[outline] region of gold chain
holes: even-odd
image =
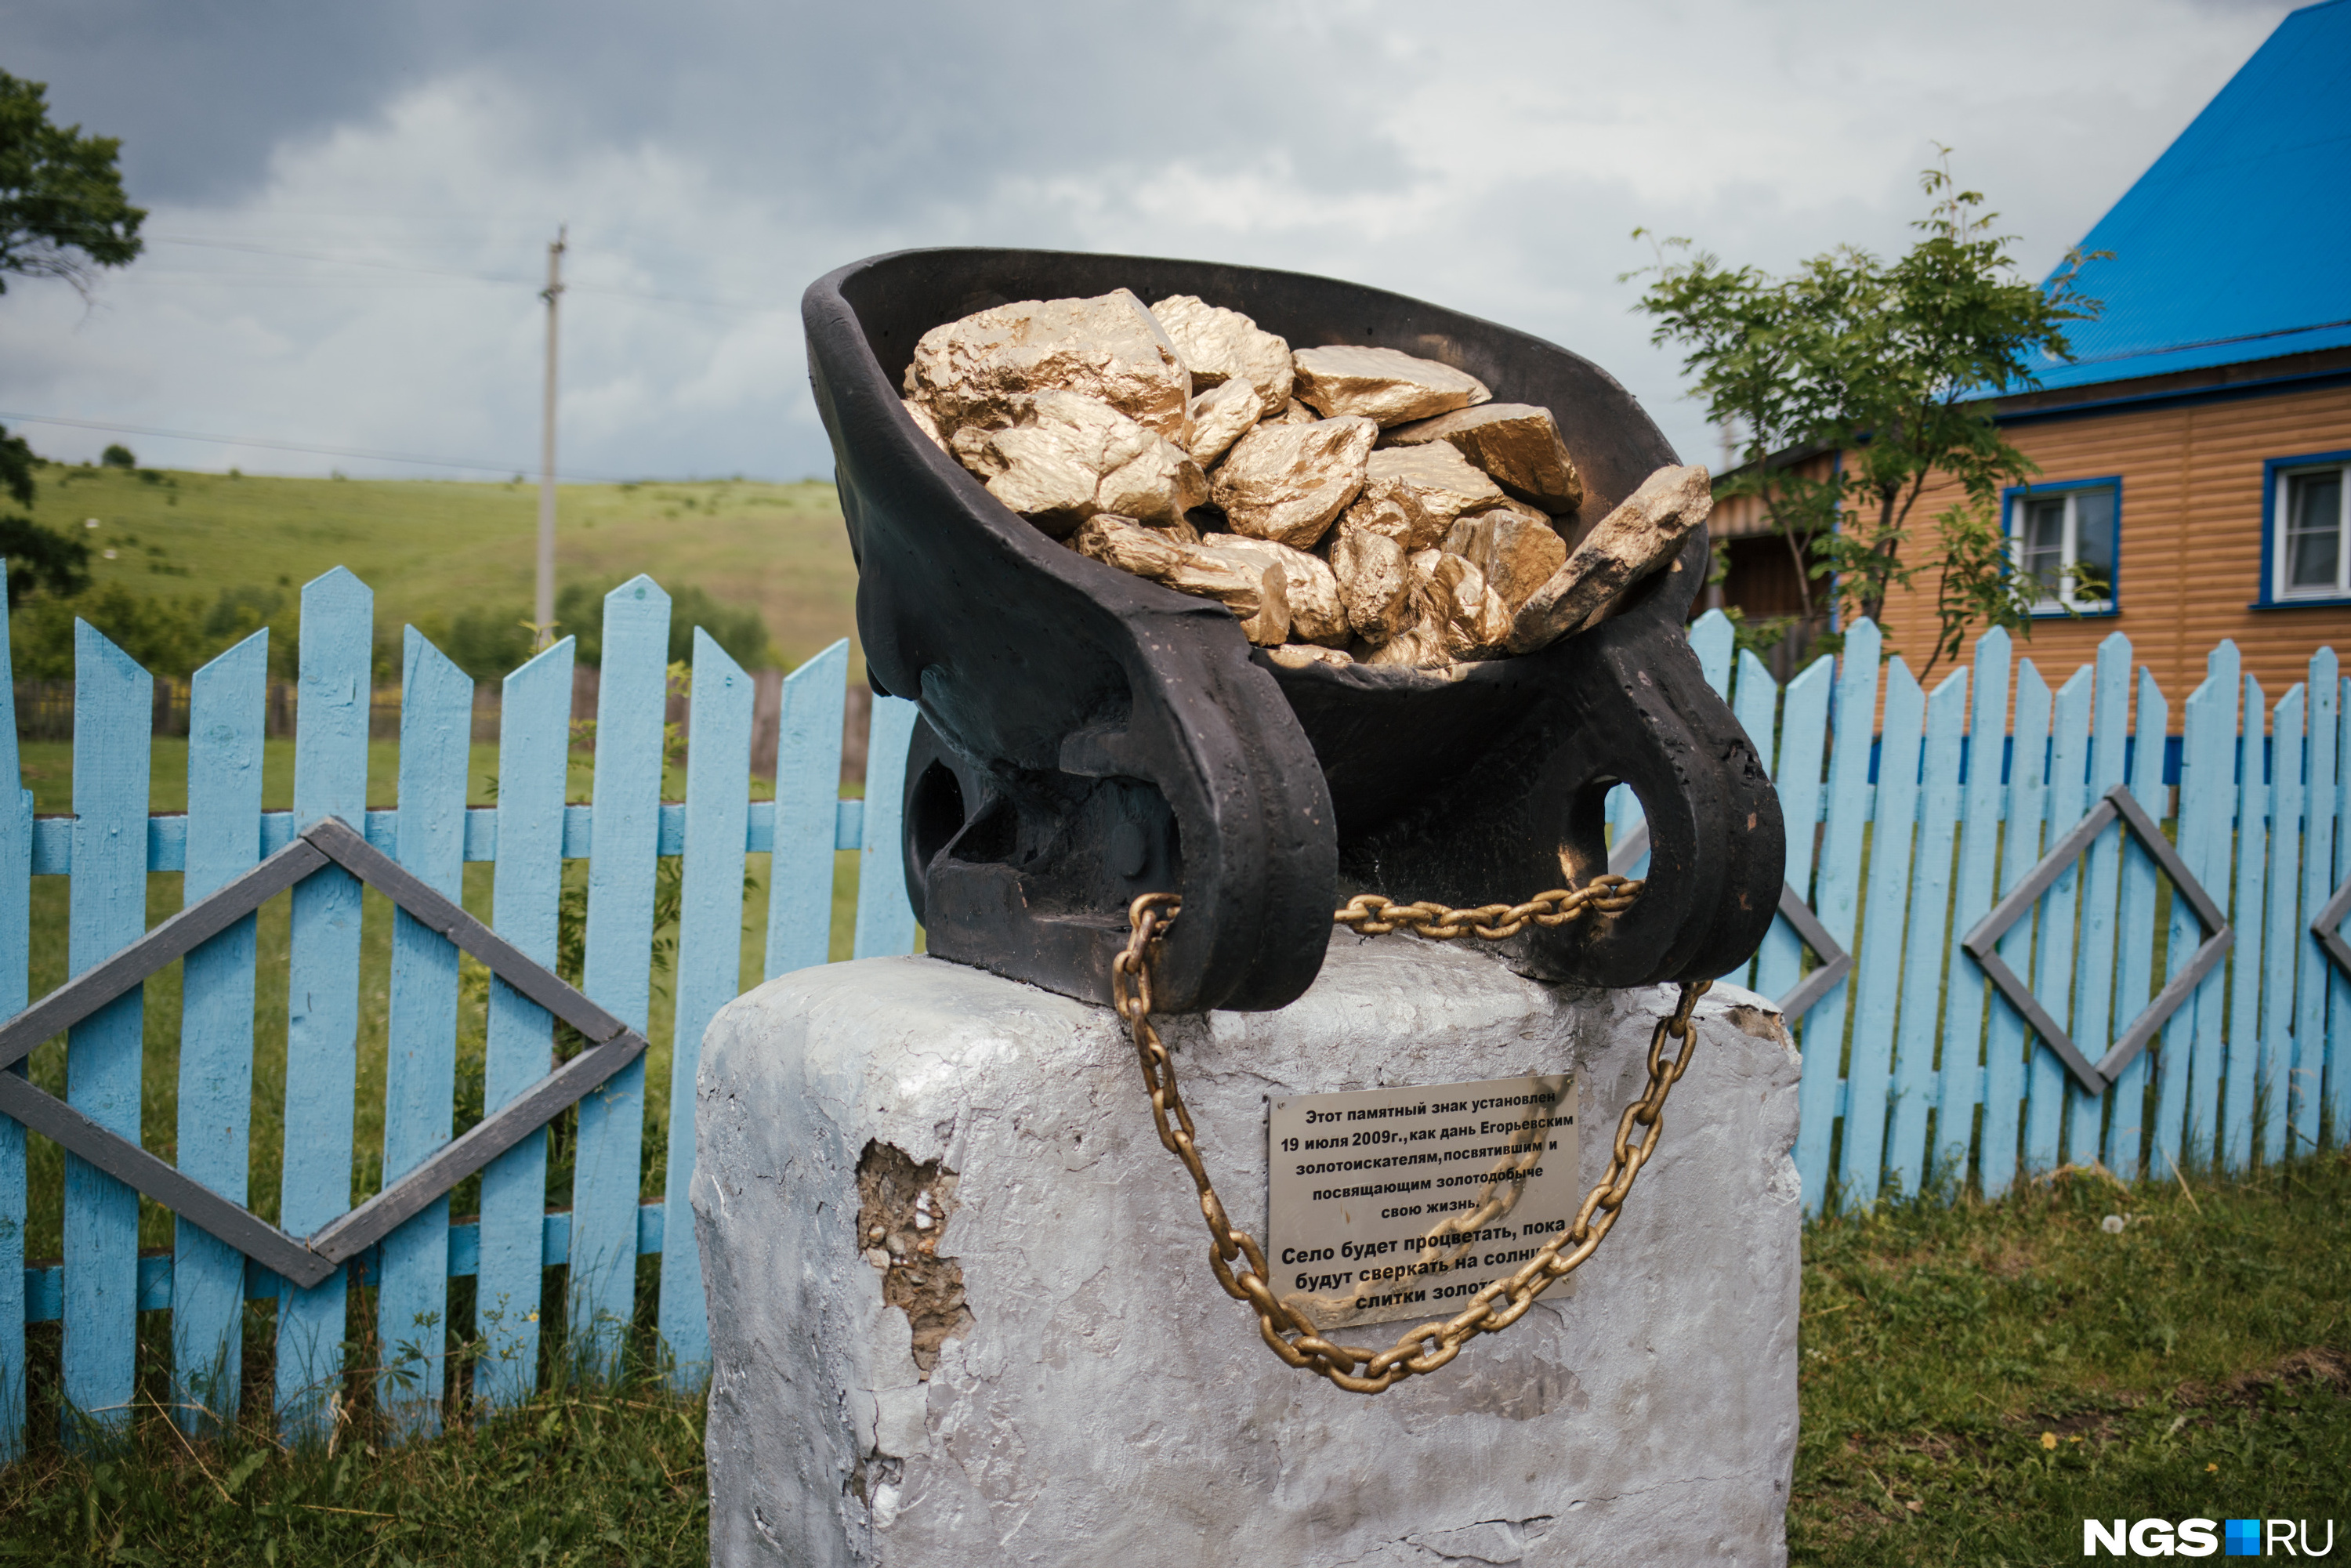
[[[1159,942],[1181,909],[1177,894],[1151,893],[1134,900],[1130,909],[1131,938],[1113,966],[1113,1001],[1135,1045],[1159,1139],[1192,1176],[1211,1239],[1210,1266],[1223,1291],[1256,1312],[1262,1339],[1287,1364],[1320,1375],[1344,1390],[1376,1395],[1410,1375],[1433,1372],[1449,1363],[1474,1334],[1498,1333],[1520,1318],[1551,1284],[1583,1264],[1604,1239],[1660,1135],[1664,1101],[1687,1067],[1696,1042],[1690,1014],[1710,982],[1685,982],[1676,1009],[1656,1025],[1648,1051],[1646,1088],[1621,1116],[1607,1173],[1585,1197],[1573,1223],[1510,1277],[1490,1281],[1451,1319],[1422,1322],[1382,1352],[1345,1345],[1328,1340],[1310,1320],[1277,1298],[1267,1281],[1268,1262],[1252,1236],[1231,1223],[1206,1170],[1169,1052],[1153,1025],[1152,970]],[[1333,919],[1368,936],[1406,927],[1441,940],[1471,933],[1493,940],[1515,934],[1529,921],[1552,926],[1577,918],[1589,907],[1614,914],[1636,899],[1641,884],[1611,874],[1580,890],[1550,892],[1525,904],[1453,909],[1431,904],[1396,904],[1374,895],[1357,895]],[[1473,1231],[1485,1215],[1509,1205],[1491,1197],[1459,1228]],[[1671,1059],[1663,1051],[1669,1036],[1682,1042]]]

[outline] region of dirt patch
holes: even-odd
[[[939,1253],[955,1205],[956,1175],[935,1160],[917,1165],[904,1150],[870,1140],[861,1156],[858,1172],[860,1247],[868,1261],[883,1271],[884,1301],[904,1311],[912,1323],[912,1356],[925,1378],[937,1363],[941,1343],[961,1333],[974,1320],[966,1304],[960,1263]]]

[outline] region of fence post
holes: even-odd
[[[602,661],[599,675],[590,890],[585,937],[584,992],[631,1028],[643,1032],[650,1015],[650,954],[658,861],[659,805],[663,775],[670,598],[652,579],[642,574],[611,591],[604,602]],[[567,1330],[582,1366],[612,1371],[632,1312],[646,1065],[641,1056],[580,1102],[573,1186]]]
[[[501,696],[493,927],[532,960],[552,967],[557,961],[575,639],[566,637],[505,677]],[[475,1317],[483,1354],[473,1380],[476,1398],[494,1407],[520,1404],[537,1385],[547,1183],[548,1135],[542,1128],[492,1161],[482,1176]],[[493,976],[486,1006],[484,1114],[507,1105],[551,1069],[553,1020],[538,1006]]]
[[[462,904],[465,804],[470,770],[473,685],[468,676],[411,625],[403,630],[395,858],[434,890]],[[387,1189],[450,1140],[455,1081],[459,955],[452,943],[401,909],[394,912],[388,1009],[382,1185]],[[449,1204],[444,1195],[383,1239],[378,1294],[378,1400],[399,1435],[437,1433],[446,1358]]]
[[[709,1340],[702,1278],[688,1197],[695,1154],[695,1082],[702,1036],[717,1011],[739,993],[754,682],[699,626],[694,634],[691,747],[688,761],[667,1131],[663,1245],[660,1260],[659,1327],[668,1353],[673,1385],[690,1392],[708,1376]]]
[[[247,1201],[256,996],[256,917],[249,916],[188,955],[183,964],[176,1163],[182,1171],[237,1204]],[[207,664],[192,679],[183,907],[196,904],[258,862],[264,780],[267,631],[264,627]],[[175,1400],[183,1427],[228,1427],[236,1418],[241,1385],[241,1334],[246,1296],[246,1260],[239,1251],[183,1220],[176,1220],[172,1316]]]

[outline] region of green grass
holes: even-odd
[[[2160,1180],[2126,1187],[2101,1171],[2067,1171],[1996,1203],[1928,1197],[1813,1226],[1806,1235],[1801,1358],[1802,1430],[1790,1520],[1792,1563],[1834,1568],[1878,1568],[1899,1563],[2036,1564],[2079,1559],[2084,1518],[2341,1517],[2351,1458],[2351,1155],[2337,1152],[2234,1179]],[[2108,1214],[2126,1221],[2118,1236],[2101,1227]]]
[[[2066,1173],[1994,1203],[1926,1199],[1813,1225],[1805,1235],[1799,1454],[1789,1520],[1792,1563],[1835,1568],[1944,1563],[2036,1565],[2079,1559],[2083,1517],[2337,1517],[2351,1441],[2351,1156],[2337,1153],[2233,1179],[2121,1186],[2100,1173]],[[57,1442],[53,1389],[36,1375],[35,1453],[0,1475],[0,1560],[63,1563],[683,1563],[706,1561],[701,1403],[672,1397],[640,1372],[611,1386],[574,1384],[551,1350],[549,1392],[500,1419],[468,1413],[446,1437],[401,1447],[386,1443],[357,1375],[332,1447],[280,1449],[255,1417],[224,1437],[185,1444],[152,1406],[123,1437],[74,1450]],[[164,1399],[163,1314],[142,1318],[142,1396]],[[246,1385],[267,1385],[266,1307],[248,1322]],[[2127,1218],[2120,1236],[2100,1228],[2107,1213]]]
[[[287,591],[340,564],[373,588],[379,630],[413,622],[429,632],[462,611],[528,607],[533,589],[536,486],[496,483],[341,480],[162,473],[152,483],[127,471],[47,465],[37,472],[36,519],[90,544],[94,579],[146,592],[215,599],[222,590],[246,586]],[[716,481],[561,486],[559,497],[558,581],[649,573],[668,585],[697,584],[723,601],[759,606],[777,650],[792,665],[852,632],[855,571],[831,485]]]

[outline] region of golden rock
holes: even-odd
[[[1238,311],[1207,304],[1196,297],[1178,294],[1150,306],[1151,312],[1168,333],[1193,378],[1195,389],[1213,387],[1237,379],[1249,383],[1258,392],[1260,413],[1280,409],[1291,398],[1294,377],[1290,347],[1286,340],[1259,329],[1251,318]]]
[[[1230,449],[1212,480],[1212,500],[1224,511],[1233,532],[1253,538],[1270,538],[1301,549],[1311,549],[1360,488],[1378,428],[1369,419],[1341,418],[1295,425],[1265,423],[1255,426]]]
[[[1393,638],[1364,653],[1359,661],[1374,667],[1441,668],[1452,663],[1445,649],[1443,623],[1436,614],[1420,609]]]
[[[919,340],[904,379],[904,392],[928,407],[940,431],[960,456],[966,448],[955,439],[967,425],[989,432],[1017,423],[1024,398],[1050,391],[1075,392],[1102,402],[1163,437],[1181,444],[1188,420],[1190,378],[1174,341],[1132,291],[1121,289],[1092,298],[1022,302],[996,307],[933,329]]]
[[[1110,513],[1167,526],[1183,520],[1185,512],[1207,499],[1208,486],[1199,466],[1173,444],[1101,402],[1069,392],[1049,392],[1020,400],[1019,423],[987,436],[982,462],[972,465],[985,476],[989,494],[1054,538],[1066,537],[1096,513]]]
[[[1264,423],[1312,423],[1322,417],[1314,411],[1292,396],[1278,411],[1265,415]]]
[[[1549,408],[1519,403],[1487,403],[1384,430],[1382,447],[1420,445],[1441,442],[1453,447],[1515,499],[1553,514],[1573,513],[1582,505],[1583,484]]]
[[[1632,496],[1600,520],[1553,575],[1517,611],[1508,645],[1510,653],[1530,653],[1594,622],[1637,580],[1672,558],[1690,531],[1702,525],[1711,507],[1711,482],[1705,467],[1663,467],[1652,474]]]
[[[1409,554],[1437,546],[1464,515],[1509,503],[1500,488],[1448,445],[1439,444],[1375,450],[1366,461],[1364,489],[1350,511],[1350,520],[1397,538]]]
[[[1339,589],[1342,607],[1352,632],[1367,643],[1377,647],[1395,638],[1411,617],[1411,576],[1405,549],[1394,537],[1355,525],[1350,517],[1340,522],[1329,545],[1330,562]]]
[[[1432,516],[1421,503],[1419,488],[1394,476],[1371,477],[1367,473],[1365,486],[1343,517],[1342,527],[1378,534],[1395,541],[1405,555],[1436,545],[1447,530],[1446,519]]]
[[[1505,501],[1462,517],[1446,536],[1440,548],[1474,564],[1512,614],[1565,564],[1567,546],[1546,514],[1515,501]]]
[[[1212,465],[1259,421],[1259,399],[1255,388],[1245,380],[1235,379],[1223,382],[1194,398],[1191,406],[1191,434],[1186,449],[1194,460],[1205,467]]]
[[[1081,554],[1186,594],[1211,599],[1225,605],[1241,621],[1243,632],[1254,643],[1271,646],[1286,642],[1290,620],[1284,573],[1280,567],[1241,553],[1186,543],[1165,531],[1145,527],[1131,517],[1102,513],[1086,519],[1071,542]]]
[[[1292,356],[1297,397],[1327,417],[1353,415],[1371,418],[1384,427],[1418,420],[1490,401],[1492,392],[1475,377],[1440,363],[1384,348],[1343,345],[1298,350]]]
[[[1490,587],[1476,565],[1457,554],[1430,549],[1410,558],[1415,598],[1422,603],[1425,621],[1437,627],[1442,648],[1448,660],[1479,658],[1499,652],[1511,633],[1512,617],[1509,608]]]
[[[1207,548],[1250,556],[1282,568],[1286,580],[1286,595],[1290,618],[1290,636],[1298,643],[1343,647],[1349,640],[1350,625],[1343,606],[1340,586],[1332,567],[1322,559],[1271,539],[1259,539],[1233,534],[1209,534],[1202,541]]]
[[[1317,664],[1343,668],[1356,662],[1347,652],[1337,648],[1290,643],[1269,649],[1268,655],[1274,663],[1290,669],[1303,669]]]
[[[923,434],[944,452],[953,456],[953,451],[925,403],[914,398],[902,399],[903,406]]]

